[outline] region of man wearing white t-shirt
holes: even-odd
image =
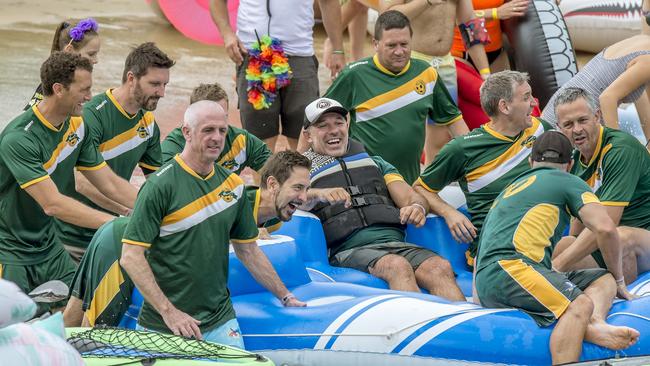
[[[237,16],[237,33],[233,32],[228,16],[227,0],[212,0],[211,5],[211,13],[215,23],[222,34],[229,57],[237,66],[237,90],[242,123],[243,127],[265,142],[273,151],[282,125],[282,134],[287,137],[290,147],[295,150],[300,136],[306,105],[317,98],[319,94],[318,75],[318,62],[314,54],[313,43],[313,33],[314,19],[313,0],[240,0]],[[278,96],[268,109],[257,110],[248,102],[247,91],[246,69],[248,65],[248,51],[257,40],[256,31],[259,36],[267,35],[279,39],[288,59],[292,74],[291,83],[278,91]],[[318,0],[321,9],[324,27],[333,45],[332,55],[327,66],[330,70],[331,76],[335,77],[345,64],[341,32],[340,7],[338,0]]]

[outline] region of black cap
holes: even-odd
[[[536,139],[533,146],[531,156],[532,160],[538,162],[547,162],[565,164],[569,163],[571,161],[573,148],[568,138],[560,132],[555,130],[550,130],[545,132]]]

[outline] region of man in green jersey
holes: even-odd
[[[245,167],[249,167],[256,172],[260,170],[264,164],[271,155],[271,151],[264,142],[246,130],[229,125],[222,153],[217,160],[217,163],[227,169],[237,174],[241,174]],[[190,100],[190,105],[201,100],[210,100],[219,103],[225,111],[228,111],[228,95],[218,82],[213,84],[201,84],[193,90]],[[163,162],[167,162],[182,151],[185,145],[185,140],[182,133],[181,126],[171,131],[162,143],[162,150]]]
[[[83,103],[90,99],[92,64],[81,56],[69,53],[54,53],[41,65],[41,79],[44,91],[44,100],[11,121],[0,135],[0,206],[2,210],[0,217],[0,277],[15,282],[26,293],[44,282],[57,279],[69,284],[76,267],[55,235],[52,218],[90,228],[97,228],[114,217],[84,205],[70,197],[74,192],[74,168],[79,170],[105,195],[128,207],[133,207],[137,192],[130,184],[113,173],[92,145],[88,136],[88,129],[81,116]]]
[[[121,217],[107,223],[98,230],[89,245],[72,282],[70,299],[64,312],[64,321],[67,326],[94,326],[98,325],[117,326],[120,320],[131,302],[131,295],[134,284],[118,263],[122,250],[122,239],[129,219]],[[246,187],[246,195],[262,239],[268,238],[268,233],[278,229],[283,221],[290,220],[297,207],[305,203],[307,199],[306,193],[309,186],[309,175],[310,161],[301,154],[291,151],[284,151],[271,156],[262,170],[262,187]]]
[[[152,43],[143,43],[129,53],[126,59],[121,86],[107,91],[92,98],[84,107],[84,120],[89,130],[89,137],[110,168],[119,176],[129,181],[136,166],[140,166],[146,177],[162,165],[160,146],[160,132],[152,111],[156,109],[159,99],[164,96],[166,84],[169,80],[169,69],[174,65],[174,61]],[[89,206],[115,214],[128,215],[130,209],[104,196],[80,174],[76,174],[77,193],[74,197]],[[75,261],[79,261],[94,234],[94,230],[57,221],[57,234]]]
[[[347,110],[337,101],[327,98],[319,98],[308,105],[305,112],[304,136],[311,146],[304,154],[312,161],[310,199],[307,209],[311,210],[321,221],[332,265],[352,268],[372,274],[386,281],[391,289],[419,292],[419,286],[438,296],[457,301],[464,301],[465,297],[458,287],[449,262],[428,249],[404,242],[406,224],[421,226],[425,223],[428,206],[424,198],[414,191],[394,167],[380,157],[369,155],[360,143],[348,137]]]
[[[579,361],[583,340],[615,350],[624,349],[637,342],[639,332],[631,328],[608,325],[605,320],[613,299],[617,294],[626,299],[632,298],[624,283],[619,239],[616,226],[587,184],[567,172],[572,168],[571,143],[560,131],[548,131],[541,135],[534,144],[530,159],[532,169],[518,176],[497,198],[486,219],[479,246],[476,269],[476,288],[482,305],[488,307],[513,307],[521,309],[533,318],[539,326],[548,326],[557,321],[549,342],[553,365]],[[551,266],[552,253],[571,216],[578,218],[593,231],[608,268],[587,269],[560,273]]]
[[[601,201],[610,217],[619,228],[623,249],[624,271],[626,283],[630,283],[636,280],[638,274],[650,270],[650,155],[641,143],[634,137],[624,132],[602,126],[600,112],[594,99],[582,88],[567,88],[556,98],[555,107],[559,129],[571,140],[576,149],[574,153],[575,163],[571,172],[586,181]],[[554,262],[558,269],[604,267],[602,253],[598,251],[594,234],[578,221],[574,220],[569,234],[577,238],[574,243],[570,239],[558,250],[558,254],[567,244],[569,253],[557,257]]]
[[[432,163],[425,170],[415,184],[415,189],[427,199],[433,213],[440,215],[444,218],[455,240],[462,242],[471,243],[467,258],[471,267],[476,251],[477,237],[480,233],[485,218],[495,198],[514,178],[528,169],[528,159],[534,139],[552,127],[544,121],[530,116],[536,102],[532,96],[527,74],[514,71],[503,71],[489,76],[481,87],[481,105],[491,121],[465,135],[454,139],[444,146]],[[442,200],[437,193],[454,181],[458,182],[466,198],[471,221],[457,210]]]
[[[468,129],[461,114],[434,68],[425,61],[412,58],[410,48],[412,32],[408,18],[398,11],[391,10],[381,14],[376,23],[374,44],[376,53],[373,57],[362,59],[347,66],[326,92],[325,97],[338,101],[350,114],[350,137],[362,143],[370,155],[379,156],[396,168],[408,184],[412,184],[420,174],[420,158],[424,146],[426,121],[428,117],[439,125],[448,125],[453,137],[467,133]],[[301,147],[306,148],[304,140]]]
[[[232,245],[237,256],[257,280],[287,306],[306,306],[288,291],[266,257],[256,244],[258,232],[241,178],[215,163],[222,150],[227,129],[226,113],[218,103],[211,101],[200,101],[189,106],[184,117],[183,133],[187,142],[182,153],[159,169],[143,186],[124,236],[120,263],[139,289],[145,299],[138,321],[139,327],[243,347],[242,341],[227,287],[229,241]]]

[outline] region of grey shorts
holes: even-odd
[[[319,97],[318,62],[315,56],[304,57],[296,56],[289,56],[289,63],[293,76],[289,85],[281,89],[273,104],[267,109],[255,110],[250,102],[248,102],[247,91],[246,69],[248,65],[248,57],[244,57],[244,62],[237,69],[237,79],[236,86],[238,97],[238,107],[240,111],[242,127],[261,139],[267,139],[277,136],[280,132],[279,126],[282,125],[282,135],[295,139],[299,138],[303,124],[305,107]]]
[[[330,257],[330,264],[334,266],[351,268],[365,272],[369,272],[369,268],[373,267],[379,259],[388,254],[394,254],[405,258],[411,265],[414,271],[427,259],[431,257],[437,256],[437,254],[430,250],[413,244],[401,242],[387,242],[389,243],[372,244],[357,248],[354,248],[342,251]]]

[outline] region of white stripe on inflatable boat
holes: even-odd
[[[358,314],[350,314],[351,316],[340,317],[335,321],[342,324],[352,319],[346,327],[342,330],[329,349],[336,350],[374,352],[390,353],[419,329],[423,326],[439,318],[467,311],[477,307],[470,304],[463,305],[438,303],[416,298],[398,297],[381,302],[377,302],[366,310]]]
[[[493,170],[481,177],[468,183],[468,188],[469,192],[474,192],[479,190],[493,182],[508,172],[528,157],[531,151],[532,147],[523,147],[517,154]],[[533,136],[539,137],[544,131],[544,126],[540,122],[538,127]]]
[[[309,212],[301,210],[296,210],[293,215],[293,216],[302,217],[313,219],[320,221],[320,219],[315,215]]]
[[[294,242],[293,238],[285,235],[275,234],[271,236],[271,239],[259,239],[257,240],[257,244],[259,247],[264,246],[279,244],[283,243]],[[229,248],[229,252],[233,254],[234,250],[231,243],[230,247]]]
[[[650,279],[648,279],[638,284],[632,288],[630,292],[633,294],[641,296],[645,296],[649,294],[650,294]]]
[[[510,311],[512,309],[488,309],[484,310],[480,310],[464,313],[443,321],[419,335],[399,352],[400,355],[412,355],[423,346],[439,335],[442,334],[451,328],[468,320],[476,318],[485,315],[499,312]]]
[[[354,306],[346,311],[333,321],[323,333],[328,334],[333,334],[348,320],[355,315],[361,310],[366,307],[376,303],[384,300],[398,297],[400,295],[392,294],[390,295],[385,295],[374,297],[370,299],[364,301]],[[314,347],[314,349],[325,349],[324,347],[326,346],[332,337],[330,336],[321,336]]]

